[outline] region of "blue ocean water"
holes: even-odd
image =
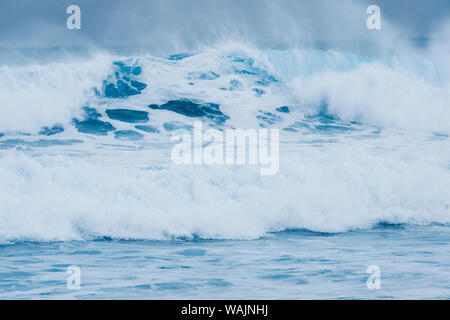
[[[146,298],[241,298],[306,299],[325,298],[448,299],[450,295],[450,229],[450,123],[448,67],[431,52],[426,58],[384,57],[363,57],[347,52],[300,49],[259,49],[232,42],[219,46],[163,57],[147,55],[121,56],[105,52],[39,64],[0,65],[0,259],[0,298]],[[201,121],[205,129],[280,129],[279,171],[273,176],[262,176],[256,165],[175,165],[171,160],[172,134],[192,134],[195,121]],[[66,284],[70,265],[81,269],[81,289],[72,291]],[[367,268],[376,265],[381,271],[381,289],[369,290]]]
[[[380,225],[370,230],[331,234],[316,233],[304,230],[291,230],[269,235],[258,240],[246,241],[229,240],[157,241],[145,241],[102,239],[87,242],[80,241],[42,243],[23,242],[0,246],[2,269],[0,276],[0,298],[37,299],[41,298],[60,299],[255,299],[448,299],[450,295],[449,273],[450,267],[448,240],[450,235],[450,228],[442,226],[417,227],[397,225]],[[366,283],[369,276],[366,272],[369,265],[378,265],[381,271],[381,289],[369,290]],[[66,287],[67,268],[74,265],[80,268],[80,289],[70,290]]]

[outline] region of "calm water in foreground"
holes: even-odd
[[[7,299],[233,299],[417,299],[450,299],[450,228],[443,226],[402,226],[382,225],[370,230],[358,231],[335,234],[323,234],[306,231],[289,231],[275,234],[258,240],[246,241],[116,241],[112,240],[42,243],[15,243],[0,246],[1,265],[0,280],[0,298]],[[366,272],[369,265],[378,265],[381,271],[381,290],[369,290],[366,283],[369,276]],[[72,265],[79,266],[81,271],[81,288],[76,290],[67,289],[67,268]]]

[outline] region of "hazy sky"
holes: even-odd
[[[260,0],[64,0],[0,0],[0,46],[7,47],[25,46],[94,45],[102,46],[117,45],[144,45],[177,48],[222,40],[238,38],[245,41],[294,43],[300,41],[339,41],[344,42],[377,39],[392,39],[401,34],[405,36],[426,36],[433,32],[435,27],[450,19],[450,0]],[[380,5],[382,12],[382,31],[368,31],[364,24],[367,18],[365,10],[370,3]],[[82,30],[68,30],[66,26],[66,8],[71,4],[76,4],[80,6],[82,14]]]

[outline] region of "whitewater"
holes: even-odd
[[[403,61],[382,61],[341,52],[310,50],[260,50],[235,44],[227,44],[197,52],[160,58],[151,56],[119,57],[104,53],[88,58],[47,64],[0,68],[1,80],[1,195],[1,240],[70,240],[104,236],[129,239],[166,239],[195,236],[210,239],[255,239],[271,232],[289,229],[304,229],[323,232],[339,232],[361,228],[371,228],[379,223],[448,224],[450,191],[449,149],[450,117],[449,100],[450,86],[437,67],[423,62],[407,70]],[[280,128],[281,135],[280,173],[273,177],[260,177],[253,166],[175,166],[170,161],[171,133],[181,130],[191,131],[194,120],[200,120],[207,126],[217,128]],[[213,113],[200,113],[212,106],[217,106]]]
[[[4,266],[0,292],[6,297],[34,298],[41,295],[62,298],[173,298],[186,296],[227,298],[240,296],[239,286],[248,288],[245,298],[275,298],[324,297],[345,298],[448,298],[448,250],[450,214],[450,83],[448,59],[441,59],[446,43],[436,43],[424,54],[371,57],[343,51],[306,48],[278,49],[257,47],[237,42],[228,42],[165,56],[119,54],[101,49],[87,55],[69,55],[51,62],[0,66],[0,250]],[[205,128],[276,128],[280,130],[280,169],[275,176],[261,176],[258,167],[247,165],[176,165],[171,162],[172,134],[192,132],[194,120],[201,120]],[[83,264],[89,289],[79,293],[65,290],[66,267]],[[372,262],[388,270],[385,283],[387,291],[375,293],[365,288],[366,269]],[[408,291],[404,283],[414,283],[416,289],[432,285],[433,291]],[[27,265],[23,271],[15,267],[19,260]],[[273,289],[261,293],[260,284]],[[409,266],[400,271],[399,264]],[[404,252],[414,246],[415,252]],[[198,272],[208,276],[199,279]]]

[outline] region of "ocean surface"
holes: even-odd
[[[251,298],[258,299],[450,299],[450,69],[437,44],[431,43],[428,55],[370,57],[342,51],[303,49],[261,49],[237,43],[225,43],[196,51],[160,57],[147,54],[120,55],[105,51],[79,55],[69,55],[41,63],[0,64],[0,298],[55,299]],[[194,121],[202,121],[204,128],[227,129],[280,129],[279,171],[275,175],[262,176],[258,165],[176,165],[171,161],[172,134],[192,133]],[[369,266],[380,268],[380,289],[368,289]],[[67,286],[68,269],[74,266],[80,269],[80,288]]]
[[[448,299],[450,290],[448,248],[449,228],[440,226],[418,227],[395,225],[381,225],[367,231],[356,231],[334,234],[316,233],[304,230],[291,230],[269,235],[260,239],[250,241],[228,240],[168,241],[105,240],[40,243],[24,242],[1,246],[2,266],[0,285],[0,298],[39,299],[252,299]],[[368,265],[378,265],[381,271],[381,290],[371,290],[367,289],[367,279],[371,275],[366,272]],[[68,290],[66,286],[67,268],[74,265],[80,268],[80,290]]]

